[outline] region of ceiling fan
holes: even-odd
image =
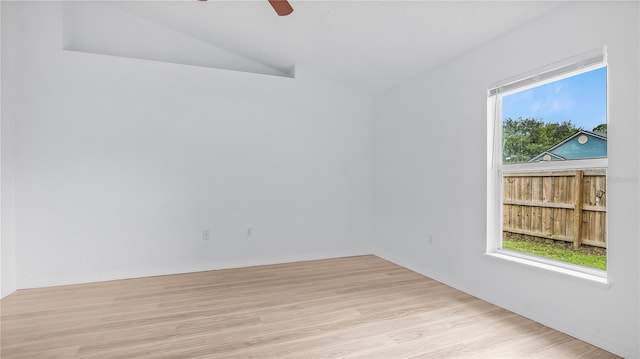
[[[268,1],[279,16],[286,16],[292,13],[293,12],[293,8],[292,7],[287,0],[268,0]],[[197,0],[200,1],[205,2],[208,0]]]

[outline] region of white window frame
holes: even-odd
[[[597,168],[608,171],[608,158],[555,161],[549,161],[502,164],[502,98],[505,96],[600,68],[607,67],[606,48],[598,50],[594,50],[500,82],[490,87],[488,92],[487,109],[487,160],[487,254],[532,266],[566,273],[606,282],[607,272],[565,262],[508,250],[501,248],[502,239],[503,211],[503,175],[514,172],[539,171],[578,170]],[[609,107],[607,94],[607,112]],[[607,123],[610,119],[607,113]]]

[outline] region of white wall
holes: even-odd
[[[0,133],[1,153],[0,159],[1,163],[0,204],[1,217],[0,230],[0,296],[3,297],[15,291],[17,287],[16,283],[14,221],[14,184],[13,139],[11,135],[13,131],[13,91],[9,90],[15,82],[14,73],[6,71],[9,64],[15,65],[15,60],[8,56],[14,48],[15,41],[8,36],[6,32],[0,30],[2,50],[0,54],[0,81],[2,89],[0,97],[1,101],[0,107],[1,125]],[[8,21],[4,17],[4,12],[0,12],[0,23],[4,26]],[[5,6],[4,2],[0,4],[0,9]]]
[[[638,240],[639,110],[639,10],[637,2],[616,3],[576,2],[428,72],[419,78],[389,92],[376,101],[375,159],[376,177],[376,252],[386,258],[506,308],[626,357],[640,357]],[[609,222],[608,275],[612,284],[609,289],[567,276],[498,260],[484,255],[486,244],[486,125],[486,90],[491,83],[603,45],[608,45],[609,61]]]
[[[1,220],[2,218],[2,189],[2,169],[0,164],[0,298],[4,297],[2,289],[2,247],[3,241]],[[2,120],[2,108],[1,101],[2,103],[1,86],[2,81],[1,70],[1,63],[2,53],[1,49],[2,45],[1,37],[2,33],[1,28],[2,28],[1,24],[2,12],[1,14],[2,5],[0,2],[0,158],[1,160],[2,152],[1,148],[2,146],[1,136],[2,132],[1,130]]]
[[[62,10],[59,3],[3,3],[3,33],[16,45],[2,71],[11,72],[15,127],[10,135],[15,142],[15,250],[18,288],[45,286],[257,264],[369,253],[373,214],[372,99],[317,77],[300,67],[293,79],[74,52],[62,51]],[[201,240],[202,229],[211,229],[211,241]]]

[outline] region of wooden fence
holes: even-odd
[[[503,237],[522,238],[532,237],[572,242],[575,248],[579,248],[582,244],[606,248],[606,177],[604,169],[591,169],[587,170],[505,173],[503,177]]]

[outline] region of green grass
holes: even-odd
[[[594,254],[586,253],[582,250],[575,250],[564,243],[558,242],[546,243],[505,239],[502,242],[504,249],[525,253],[565,262],[602,270],[606,270],[606,254]]]

